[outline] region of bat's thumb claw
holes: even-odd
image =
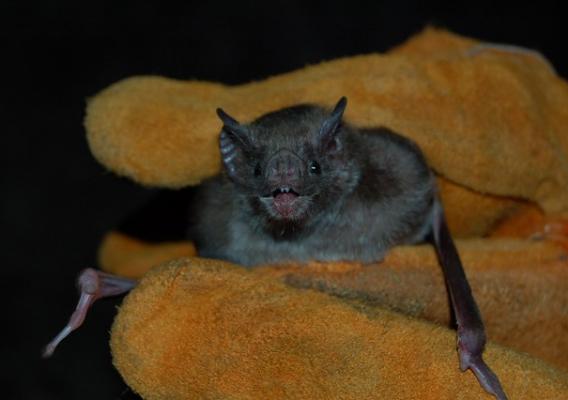
[[[467,352],[460,351],[460,370],[465,371],[471,369],[482,387],[489,393],[499,400],[507,400],[507,397],[496,374],[494,373],[484,361],[481,355],[473,355]]]

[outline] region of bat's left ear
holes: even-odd
[[[343,114],[347,104],[347,98],[342,96],[336,105],[331,114],[323,123],[320,130],[320,138],[322,146],[325,151],[335,151],[339,149],[340,144],[337,135]]]

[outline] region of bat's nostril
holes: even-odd
[[[288,150],[281,150],[271,158],[268,164],[268,169],[269,173],[268,178],[275,183],[282,183],[295,181],[301,178],[301,174],[303,162],[297,155]]]

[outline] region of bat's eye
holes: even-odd
[[[254,169],[254,174],[257,178],[258,177],[260,176],[262,172],[261,168],[260,163],[257,163]]]
[[[321,168],[318,162],[316,161],[311,161],[309,167],[309,171],[311,174],[315,174],[319,175],[321,172]]]

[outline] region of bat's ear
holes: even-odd
[[[223,131],[227,132],[231,136],[243,145],[248,146],[251,144],[249,138],[248,131],[245,126],[242,126],[239,122],[229,115],[221,108],[217,108],[217,114],[223,123]]]
[[[217,114],[223,123],[223,128],[221,132],[219,142],[222,159],[228,174],[232,178],[238,178],[238,164],[243,160],[243,152],[245,152],[251,148],[251,144],[248,129],[220,108],[217,109]]]
[[[339,139],[337,136],[341,122],[342,117],[347,104],[347,98],[342,96],[336,105],[331,114],[323,123],[320,130],[320,142],[324,151],[329,152],[333,152],[339,150],[341,144]]]

